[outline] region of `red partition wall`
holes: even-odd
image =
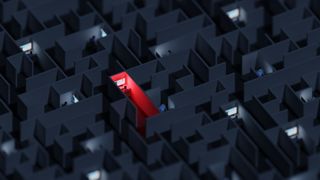
[[[143,134],[144,134],[145,128],[145,119],[149,117],[155,115],[159,113],[159,111],[149,98],[144,92],[135,82],[126,72],[122,72],[112,76],[111,78],[117,85],[122,91],[124,93],[128,96],[131,101],[135,104],[137,111],[136,122],[136,126],[139,131]]]

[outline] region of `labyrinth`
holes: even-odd
[[[320,0],[0,0],[0,180],[199,180],[301,180],[320,179]]]

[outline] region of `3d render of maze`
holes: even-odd
[[[320,179],[320,171],[320,4],[320,0],[0,0],[0,180],[180,180],[198,179],[211,180],[218,179],[243,180]]]

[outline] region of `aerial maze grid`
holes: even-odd
[[[0,0],[0,180],[186,180],[190,179],[271,180],[291,179],[296,180],[311,180],[320,178],[320,18],[320,0],[98,0]]]

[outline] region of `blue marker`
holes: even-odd
[[[166,105],[162,104],[159,106],[159,111],[161,112],[165,112],[167,110]]]
[[[262,77],[264,75],[264,71],[262,69],[258,69],[256,72],[257,77]]]

